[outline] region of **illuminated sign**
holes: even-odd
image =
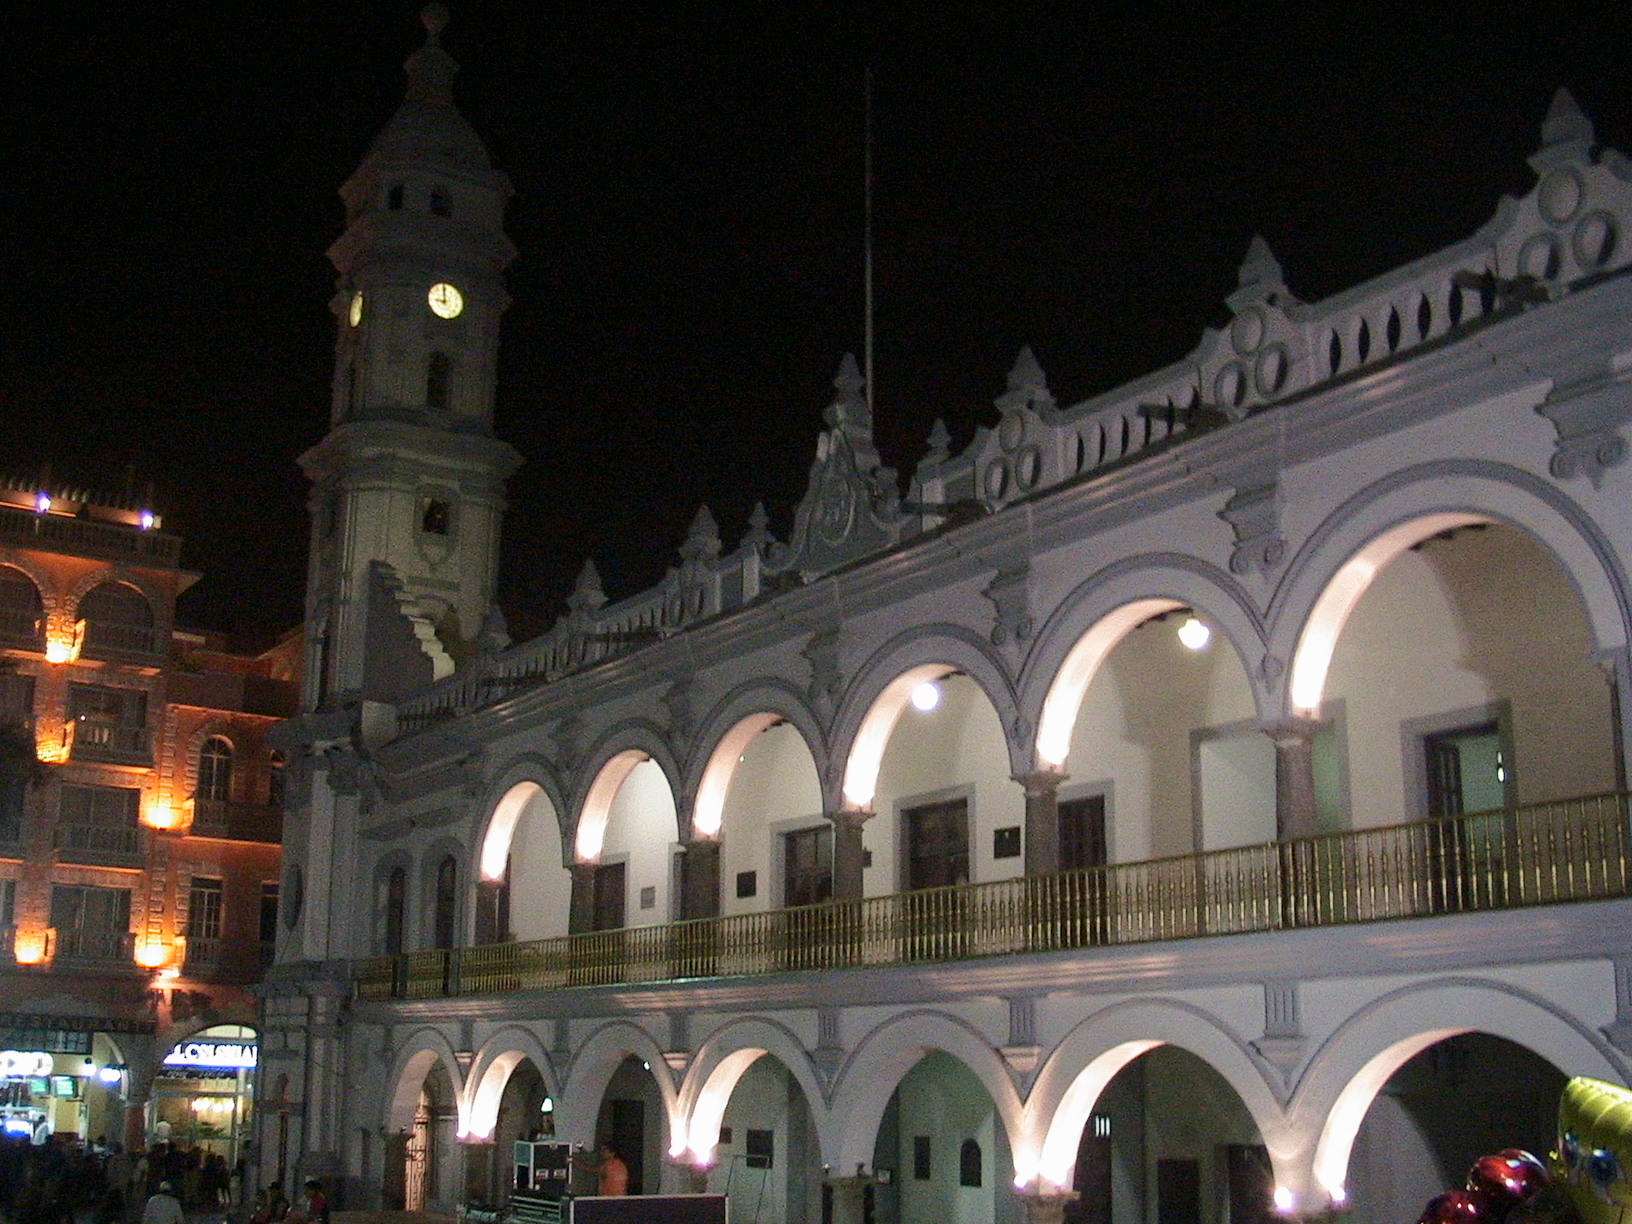
[[[258,1062],[258,1047],[254,1045],[204,1042],[184,1042],[175,1046],[164,1058],[164,1065],[174,1067],[216,1068],[231,1069],[254,1069]]]
[[[18,1079],[49,1076],[53,1069],[53,1055],[45,1052],[25,1052],[13,1050],[0,1050],[0,1079]]]

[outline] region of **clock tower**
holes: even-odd
[[[307,708],[331,708],[355,699],[384,700],[453,671],[482,627],[493,599],[504,482],[521,457],[491,433],[499,322],[508,302],[501,274],[516,252],[503,231],[503,211],[512,189],[452,100],[456,64],[439,44],[447,10],[433,3],[422,14],[427,40],[406,62],[408,85],[403,102],[341,191],[346,210],[346,230],[328,251],[339,276],[331,306],[337,334],[329,434],[300,461],[312,482],[308,606]]]

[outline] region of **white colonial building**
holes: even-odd
[[[1543,125],[1533,188],[1465,241],[1324,302],[1297,301],[1267,247],[1255,242],[1227,299],[1230,321],[1178,363],[1088,402],[1059,405],[1031,354],[1022,351],[985,429],[956,454],[940,427],[905,485],[879,461],[866,387],[844,360],[789,538],[775,539],[761,514],[733,546],[701,510],[660,588],[611,604],[587,565],[565,616],[542,638],[512,646],[491,603],[504,487],[517,455],[490,431],[508,186],[451,102],[452,65],[433,35],[411,61],[407,100],[345,188],[332,431],[303,461],[314,485],[305,712],[284,730],[299,765],[288,826],[278,963],[263,990],[262,1166],[340,1178],[349,1204],[443,1207],[508,1195],[510,1141],[535,1132],[622,1145],[638,1190],[725,1189],[739,1224],[1313,1219],[1408,1220],[1484,1151],[1541,1147],[1565,1076],[1629,1077],[1632,1001],[1626,778],[1632,550],[1632,171],[1561,92]]]

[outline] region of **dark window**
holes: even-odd
[[[785,834],[784,839],[784,906],[789,907],[821,903],[832,898],[833,854],[833,836],[831,824]]]
[[[757,872],[751,870],[737,873],[736,880],[736,897],[741,898],[753,898],[757,893]]]
[[[16,880],[0,880],[0,927],[9,927],[14,925],[15,915],[15,902]]]
[[[592,930],[616,930],[625,926],[626,882],[626,863],[619,862],[598,865],[594,873]]]
[[[74,683],[69,685],[68,716],[75,723],[74,742],[76,752],[140,753],[146,750],[147,694],[140,690],[108,686]]]
[[[0,722],[22,724],[32,732],[34,719],[35,680],[33,676],[11,673],[0,673]]]
[[[93,588],[81,598],[76,611],[77,618],[85,623],[83,647],[88,652],[107,650],[151,654],[159,649],[152,608],[144,594],[132,585],[109,582]]]
[[[433,918],[433,947],[440,949],[452,949],[455,945],[455,936],[457,905],[457,864],[453,856],[447,855],[441,860],[437,868],[435,891],[435,906]]]
[[[502,942],[509,939],[510,861],[507,857],[503,875],[497,880],[481,880],[477,894],[477,902],[475,942],[480,945]]]
[[[428,356],[426,371],[426,404],[429,409],[445,410],[449,407],[451,386],[452,360],[445,352],[435,351]]]
[[[449,534],[451,525],[451,505],[445,500],[428,498],[422,500],[420,519],[420,530],[426,534],[445,535]]]
[[[387,207],[391,210],[399,210],[403,207],[404,199],[404,187],[401,183],[390,186],[387,195]]]
[[[932,1176],[932,1162],[931,1157],[932,1145],[930,1136],[920,1135],[913,1138],[913,1173],[915,1180],[930,1180]]]
[[[44,637],[43,603],[38,588],[29,576],[14,567],[0,565],[0,640],[37,648]]]
[[[232,745],[224,737],[212,736],[206,740],[201,748],[196,793],[196,799],[214,802],[226,802],[230,799],[232,767]]]
[[[774,1132],[769,1129],[747,1128],[745,1139],[745,1163],[748,1168],[767,1169],[773,1168],[774,1158]]]
[[[982,1183],[982,1151],[978,1142],[971,1138],[964,1140],[960,1147],[959,1186],[969,1187],[980,1187]]]
[[[1058,806],[1059,838],[1059,867],[1063,871],[1105,866],[1108,861],[1105,795],[1098,794],[1061,801]]]
[[[57,954],[104,959],[120,958],[128,954],[131,892],[127,889],[80,885],[52,885],[50,923],[57,933]]]
[[[969,877],[967,799],[960,798],[944,802],[922,805],[903,812],[907,843],[907,886],[908,891],[968,883]]]
[[[300,867],[296,865],[290,869],[288,877],[289,883],[286,906],[280,902],[280,908],[286,928],[293,930],[299,921],[304,900],[304,876]]]
[[[282,753],[274,751],[269,754],[268,765],[268,803],[273,806],[282,806],[286,800],[286,761]]]
[[[138,821],[140,789],[96,785],[64,783],[59,791],[59,819],[65,823],[82,825],[95,824],[134,826]]]
[[[429,199],[429,210],[432,215],[440,217],[449,217],[451,213],[451,203],[447,192],[441,188],[432,189]]]
[[[993,830],[993,859],[1015,858],[1021,856],[1022,848],[1021,827],[1017,825],[998,828]]]
[[[386,892],[384,952],[389,955],[400,955],[405,949],[406,885],[406,871],[398,866],[389,873]]]
[[[223,882],[220,878],[192,877],[189,893],[189,906],[185,933],[190,938],[217,939],[221,936],[223,912]]]
[[[259,939],[264,945],[275,942],[279,895],[279,885],[275,882],[262,882],[260,894],[259,927]]]

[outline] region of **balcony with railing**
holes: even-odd
[[[136,526],[51,513],[41,514],[32,509],[6,505],[0,507],[0,539],[19,547],[48,547],[81,555],[119,560],[133,560],[174,569],[179,562],[181,542],[179,537]]]
[[[403,999],[938,962],[1507,909],[1623,897],[1632,893],[1627,794],[1608,795],[1156,860],[713,919],[364,960],[353,967],[359,997],[367,999]]]
[[[168,645],[168,635],[162,627],[152,625],[87,619],[81,653],[83,657],[117,661],[133,661],[151,665],[163,659]]]
[[[102,966],[118,966],[135,972],[134,953],[134,935],[128,930],[70,928],[56,928],[51,961],[56,969],[62,969],[65,962]]]
[[[57,825],[54,831],[54,844],[57,860],[62,863],[96,866],[139,868],[145,865],[147,845],[145,830],[138,826],[107,823],[71,823]]]
[[[186,937],[182,973],[188,978],[222,982],[245,983],[256,981],[262,976],[271,959],[268,946],[259,941],[190,935]]]
[[[74,760],[145,766],[152,766],[152,738],[148,727],[140,724],[114,723],[82,718],[76,721],[70,754]]]
[[[194,803],[193,820],[188,831],[192,836],[274,844],[281,843],[283,813],[281,807],[261,804],[247,804],[218,800],[197,799]]]

